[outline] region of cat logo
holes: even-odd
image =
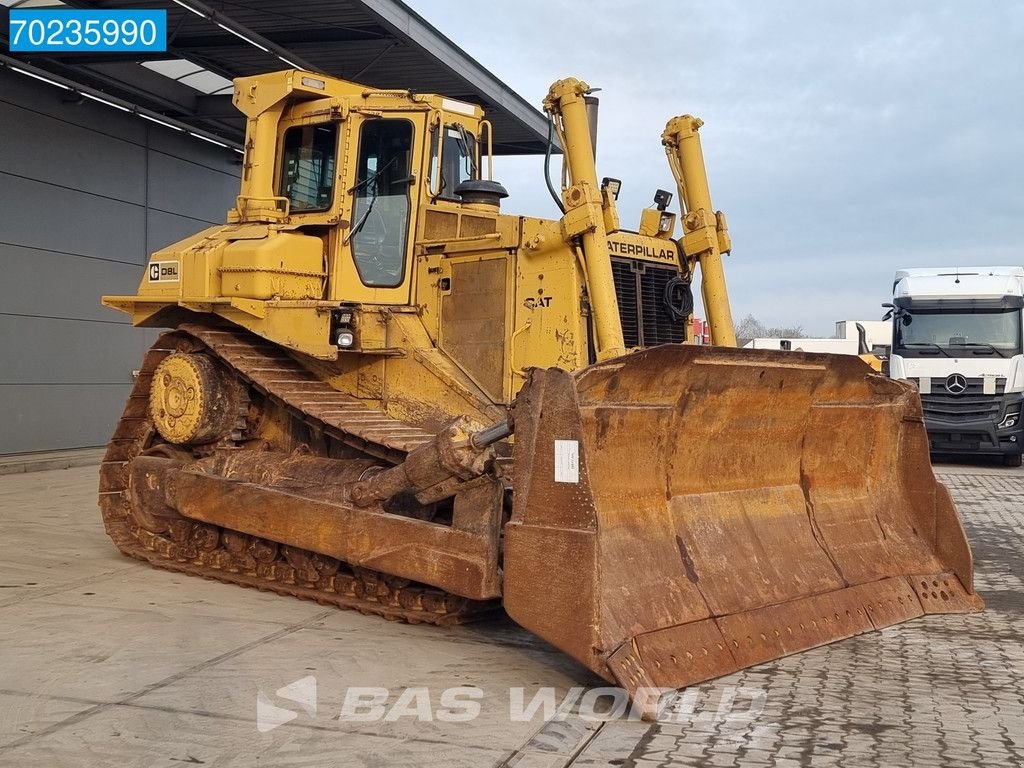
[[[162,261],[160,262],[151,262],[149,266],[149,282],[179,282],[179,263],[176,261]]]

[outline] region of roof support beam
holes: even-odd
[[[0,53],[0,63],[13,71],[71,92],[113,108],[185,133],[194,137],[239,152],[243,151],[240,143],[233,142],[215,134],[145,108],[133,103],[98,90]]]
[[[435,58],[479,92],[486,94],[504,109],[510,117],[538,136],[545,136],[547,132],[546,117],[423,19],[405,5],[391,0],[356,0],[357,4],[363,7],[398,37],[410,42],[427,55]]]
[[[234,107],[231,96],[225,95],[199,95],[196,99],[196,108],[195,113],[197,117],[216,119],[237,119],[240,115],[239,111]]]
[[[209,21],[255,47],[274,56],[290,67],[318,72],[319,68],[295,54],[245,26],[235,21],[229,16],[221,11],[217,11],[199,0],[172,0],[177,4],[185,8],[191,12]]]

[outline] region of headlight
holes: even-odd
[[[1016,403],[1007,407],[1006,411],[1001,421],[997,426],[998,429],[1010,428],[1016,426],[1020,420],[1022,403]]]

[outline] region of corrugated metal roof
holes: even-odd
[[[216,81],[214,77],[179,80],[161,74],[161,67],[142,67],[143,62],[185,59],[207,71],[230,79],[284,68],[282,57],[309,64],[324,73],[384,89],[405,88],[426,93],[435,93],[483,105],[495,129],[495,153],[524,154],[544,152],[546,136],[546,117],[408,7],[397,0],[239,0],[181,0],[208,13],[205,18],[173,0],[139,0],[130,4],[135,8],[165,8],[168,14],[168,52],[130,59],[121,54],[9,54],[40,68],[236,142],[244,135],[244,122],[231,106],[229,96],[205,93],[195,82]],[[69,8],[125,8],[123,0],[64,0]],[[265,51],[243,38],[270,41]],[[4,13],[0,37],[6,43],[6,17]]]

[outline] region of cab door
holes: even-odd
[[[351,129],[356,149],[352,167],[346,175],[346,203],[343,207],[345,220],[337,230],[331,297],[341,301],[387,304],[407,304],[411,301],[412,265],[419,186],[416,177],[422,155],[424,118],[418,115],[370,117],[353,114]]]

